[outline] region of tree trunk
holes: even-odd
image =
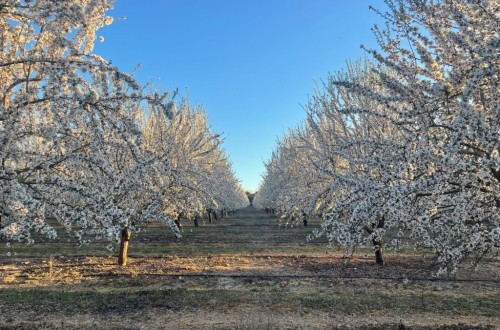
[[[122,231],[122,234],[120,248],[120,253],[118,259],[118,264],[121,266],[126,266],[127,262],[127,258],[128,244],[131,236],[131,232],[129,228],[125,227]]]
[[[375,249],[375,252],[376,264],[380,265],[384,265],[382,249],[380,239],[374,239],[373,238],[372,243]]]
[[[208,215],[208,219],[210,225],[212,223],[211,210],[209,210],[207,211]]]
[[[194,220],[192,221],[194,221],[194,225],[195,227],[199,227],[199,221],[198,216],[195,216]]]
[[[383,254],[381,242],[381,237],[374,237],[376,238],[372,238],[372,243],[375,250],[375,258],[376,264],[380,265],[384,265]],[[371,225],[367,225],[363,228],[370,234],[373,234],[375,228],[384,228],[385,224],[385,218],[383,215],[375,222],[374,221]]]
[[[184,231],[183,230],[182,226],[179,219],[175,220],[174,222],[176,225],[179,231],[180,232]]]

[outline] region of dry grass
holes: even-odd
[[[352,327],[359,329],[397,329],[403,324],[407,328],[424,329],[437,328],[443,325],[456,325],[445,329],[494,328],[500,321],[499,260],[491,259],[474,272],[465,269],[451,278],[436,279],[432,277],[432,260],[415,254],[388,254],[386,267],[377,267],[364,251],[344,260],[338,250],[326,248],[325,244],[304,244],[304,237],[311,228],[282,229],[266,214],[247,209],[232,217],[204,227],[194,228],[184,223],[186,235],[182,241],[177,241],[158,226],[153,226],[133,237],[130,248],[131,257],[126,267],[116,266],[116,257],[100,253],[98,242],[88,249],[76,250],[70,245],[57,242],[25,247],[14,246],[17,256],[0,259],[0,329],[53,329],[94,329],[98,328],[121,329],[337,329]],[[60,248],[55,255],[52,244]]]

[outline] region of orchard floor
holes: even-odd
[[[375,266],[370,248],[361,249],[349,258],[343,258],[337,247],[329,248],[323,238],[307,243],[305,238],[320,221],[312,220],[307,228],[280,226],[274,217],[250,207],[210,224],[206,223],[195,229],[189,222],[184,224],[184,238],[177,241],[165,226],[153,225],[134,235],[130,243],[128,266],[116,266],[116,256],[110,256],[104,244],[97,242],[78,248],[62,233],[58,241],[41,241],[32,246],[16,245],[6,248],[3,243],[0,249],[0,329],[390,329],[500,329],[500,261],[496,258],[487,259],[475,270],[466,268],[451,277],[435,278],[432,256],[413,252],[386,253],[386,266]]]

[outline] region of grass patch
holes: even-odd
[[[233,311],[251,311],[258,319],[239,317],[242,322],[253,322],[258,325],[280,328],[280,323],[271,323],[270,312],[292,317],[295,325],[305,314],[338,315],[393,315],[386,322],[394,322],[394,315],[438,315],[453,321],[457,316],[498,318],[500,307],[500,292],[496,275],[498,262],[487,265],[480,274],[460,273],[461,278],[466,280],[478,278],[485,282],[467,283],[430,281],[419,279],[430,274],[426,269],[432,262],[419,257],[427,251],[386,251],[388,266],[378,267],[374,265],[372,247],[363,247],[356,250],[353,258],[342,258],[342,250],[338,247],[328,248],[325,239],[306,243],[306,236],[319,224],[319,220],[310,221],[308,227],[285,228],[270,216],[252,209],[246,209],[235,215],[195,229],[190,222],[184,222],[184,238],[178,241],[164,225],[152,224],[132,236],[129,247],[129,262],[127,267],[116,266],[116,251],[111,253],[106,249],[107,243],[96,241],[81,247],[68,241],[67,235],[51,242],[45,241],[29,246],[13,242],[11,249],[0,243],[0,256],[16,253],[15,257],[0,258],[0,311],[0,330],[7,321],[14,328],[19,324],[40,325],[40,318],[56,314],[69,317],[86,314],[89,319],[127,319],[130,314],[151,325],[144,314],[153,313],[180,315],[187,313],[192,317],[202,313],[198,322],[203,325],[204,317],[214,312],[224,315]],[[217,328],[217,324],[230,324],[216,318],[213,328]],[[185,329],[192,325],[187,319]],[[38,320],[31,321],[34,314]]]
[[[189,286],[177,288],[162,288],[156,287],[148,288],[125,285],[123,287],[63,288],[0,289],[0,305],[15,309],[20,308],[38,311],[61,311],[68,314],[81,312],[83,310],[96,314],[109,313],[119,314],[126,313],[133,309],[147,309],[151,307],[159,307],[177,310],[216,310],[223,311],[238,305],[256,305],[266,309],[296,311],[319,310],[340,313],[366,313],[378,310],[399,313],[434,313],[454,315],[469,315],[496,316],[500,307],[500,292],[464,294],[425,292],[420,293],[404,290],[389,292],[384,290],[372,289],[357,293],[350,288],[346,288],[320,292],[316,290],[281,288],[273,286],[262,287],[256,284],[237,289],[212,288],[204,286]]]

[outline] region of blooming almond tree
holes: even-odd
[[[271,159],[266,165],[267,172],[255,200],[255,206],[276,209],[281,217],[293,222],[298,222],[304,214],[312,215],[321,214],[321,210],[326,206],[325,200],[329,186],[329,177],[323,174],[316,148],[318,146],[310,128],[307,124],[290,130],[278,141]]]
[[[406,220],[405,225],[420,244],[436,251],[443,270],[454,271],[459,263],[473,253],[480,257],[500,245],[500,125],[499,84],[500,52],[499,21],[500,4],[496,1],[475,1],[467,2],[445,1],[409,1],[386,1],[392,12],[384,14],[390,29],[378,32],[379,43],[385,53],[371,52],[376,60],[393,68],[396,73],[395,77],[384,80],[384,86],[389,91],[392,98],[377,98],[391,113],[401,118],[396,124],[405,132],[406,161],[402,166],[410,179],[395,189],[389,199],[395,211],[393,215]]]
[[[291,209],[300,205],[300,210],[309,210],[313,207],[314,212],[334,221],[326,221],[317,235],[327,234],[331,242],[337,242],[348,248],[364,244],[373,244],[377,263],[383,264],[381,239],[387,227],[396,227],[400,223],[385,221],[384,212],[385,194],[393,182],[382,175],[395,169],[393,154],[399,154],[401,134],[384,119],[384,114],[370,98],[350,93],[346,88],[332,84],[337,79],[342,79],[363,88],[369,88],[377,85],[376,78],[372,72],[373,64],[359,61],[354,63],[348,61],[346,70],[330,76],[323,89],[319,89],[306,106],[308,113],[306,128],[296,132],[295,152],[287,155],[280,144],[280,162],[296,162],[295,171],[281,176],[285,183],[281,182],[276,186],[286,188],[279,190],[281,195],[290,194],[284,204],[288,204]],[[276,174],[269,177],[270,167],[261,191],[268,191],[267,179],[271,177],[274,182]],[[372,109],[377,114],[362,112],[355,109]],[[289,181],[299,184],[293,189],[289,191]],[[294,198],[299,190],[302,200]],[[277,165],[278,171],[289,166]],[[297,154],[308,155],[299,159]]]
[[[370,90],[384,96],[378,77],[374,73],[374,65],[367,61],[358,61],[353,63],[348,61],[346,70],[330,76],[322,91],[318,90],[307,105],[308,115],[308,122],[312,129],[320,147],[316,149],[325,173],[330,174],[329,207],[324,214],[327,220],[322,227],[328,234],[330,241],[336,241],[347,248],[369,243],[373,244],[377,263],[383,265],[382,250],[382,238],[387,228],[399,227],[399,222],[387,217],[387,195],[393,185],[400,182],[387,174],[397,172],[399,163],[404,155],[400,151],[404,149],[403,133],[391,122],[394,118],[368,95],[352,92],[349,86],[355,86],[360,90]],[[380,72],[388,75],[390,71],[379,68]],[[337,84],[339,80],[345,82],[345,86]]]
[[[221,154],[219,157],[218,162],[214,164],[209,180],[205,183],[211,188],[210,196],[211,194],[211,200],[205,205],[209,208],[219,209],[223,214],[229,210],[236,210],[248,206],[249,202],[248,198],[232,170],[231,164],[229,160],[225,155]]]
[[[145,103],[164,108],[165,95],[146,95],[131,77],[120,72],[103,59],[91,53],[98,29],[113,20],[104,14],[112,6],[105,0],[45,1],[27,1],[11,0],[0,3],[1,48],[0,57],[0,138],[2,145],[0,152],[0,237],[32,243],[31,233],[35,230],[52,238],[58,234],[53,226],[55,220],[69,232],[74,233],[79,242],[83,242],[89,234],[114,240],[118,239],[121,229],[135,221],[154,218],[173,224],[158,211],[163,209],[163,198],[151,185],[152,178],[147,170],[150,164],[158,160],[145,155],[141,147],[141,133],[131,109]],[[140,204],[137,199],[139,195],[144,197]],[[46,221],[49,215],[54,221]]]
[[[310,148],[316,150],[316,161],[323,164],[323,172],[332,175],[329,201],[331,210],[325,209],[324,222],[318,234],[327,234],[331,242],[337,242],[349,247],[372,242],[379,253],[383,243],[381,239],[388,229],[400,236],[407,236],[417,245],[434,251],[441,266],[439,272],[453,271],[472,254],[478,258],[500,246],[500,109],[498,100],[499,90],[499,20],[500,4],[496,1],[479,0],[467,2],[453,1],[386,0],[390,12],[380,13],[386,20],[386,29],[374,29],[381,51],[367,50],[375,63],[362,73],[332,75],[319,93],[308,104],[308,123],[312,130]],[[269,195],[270,187],[266,184],[259,190]],[[377,262],[382,263],[381,255],[377,254]]]
[[[388,160],[392,165],[381,172],[383,181],[387,183],[377,207],[365,208],[366,203],[353,202],[354,207],[364,209],[361,218],[383,217],[385,223],[394,223],[403,231],[409,231],[416,244],[434,250],[442,267],[440,271],[452,271],[472,253],[479,257],[499,246],[499,226],[500,166],[498,154],[500,139],[498,92],[499,45],[498,20],[499,4],[494,1],[459,2],[443,1],[386,1],[391,11],[384,14],[388,28],[383,31],[375,30],[383,53],[370,51],[376,61],[391,69],[390,75],[378,70],[380,85],[376,88],[366,88],[359,84],[340,79],[332,82],[335,86],[346,89],[349,93],[371,98],[375,105],[368,108],[358,107],[349,111],[359,114],[367,113],[376,117],[381,110],[388,123],[404,134],[399,152],[390,152]],[[328,232],[338,224],[336,214],[327,217],[324,227]],[[387,153],[385,146],[378,154]],[[352,223],[361,217],[355,216]]]
[[[164,190],[164,213],[171,217],[177,217],[181,214],[187,217],[193,217],[207,209],[234,209],[243,207],[249,202],[242,191],[231,169],[231,165],[221,149],[222,141],[219,134],[215,134],[210,131],[206,114],[199,108],[192,107],[186,97],[177,104],[171,103],[171,111],[166,113],[160,108],[150,108],[148,114],[143,114],[143,128],[147,148],[151,154],[164,159],[164,163],[158,163],[161,167],[165,167],[169,170],[162,175],[162,180],[168,180],[160,184]]]

